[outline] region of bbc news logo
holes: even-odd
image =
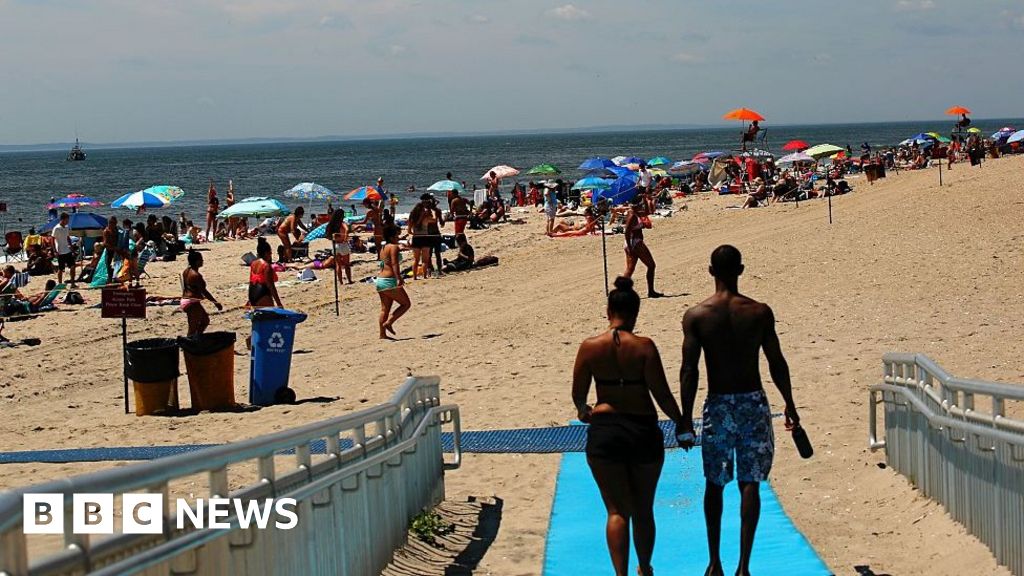
[[[295,528],[298,522],[295,499],[289,498],[254,500],[219,498],[199,499],[194,504],[185,499],[176,499],[174,519],[178,530],[189,528],[231,529],[228,518],[234,515],[240,528],[247,529],[252,526],[262,530],[273,524],[273,528],[285,530]],[[146,493],[124,493],[121,502],[121,520],[122,534],[162,534],[164,527],[164,498],[162,494]],[[71,526],[73,534],[114,534],[115,509],[114,494],[92,493],[88,494],[74,494],[71,510]],[[25,534],[63,534],[65,525],[64,495],[56,492],[23,495],[23,530]]]

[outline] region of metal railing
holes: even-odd
[[[990,548],[998,561],[1017,575],[1024,575],[1024,421],[1006,416],[1007,401],[1024,401],[1024,386],[964,379],[953,377],[927,357],[920,354],[889,353],[883,356],[883,382],[869,387],[869,443],[872,450],[885,449],[887,463],[910,480],[923,494],[942,503],[951,515]],[[884,440],[877,437],[877,405],[884,404]]]
[[[388,402],[359,412],[251,439],[157,460],[89,474],[0,494],[0,575],[144,574],[209,575],[244,574],[339,574],[349,576],[378,574],[405,540],[409,521],[419,512],[440,502],[444,495],[443,470],[457,468],[461,462],[461,430],[458,406],[440,404],[439,378],[409,378]],[[242,529],[233,513],[227,519],[230,529],[197,528],[178,530],[171,501],[173,482],[198,475],[208,478],[206,496],[258,500],[293,497],[298,524],[290,530],[276,529],[272,521],[264,530],[252,526]],[[116,496],[131,492],[162,493],[165,507],[162,535],[117,534],[100,539],[71,533],[73,493],[112,493]],[[64,547],[59,551],[31,561],[22,522],[24,493],[62,493],[65,499]],[[454,460],[444,462],[440,427],[453,424]],[[255,464],[256,477],[249,480],[234,470]],[[275,468],[281,458],[294,459],[294,467],[280,473]],[[229,481],[243,487],[229,492]]]

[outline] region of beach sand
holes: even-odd
[[[643,303],[637,330],[658,342],[673,389],[677,390],[682,313],[713,290],[706,266],[711,249],[728,242],[743,250],[746,266],[740,290],[773,306],[803,422],[817,450],[813,460],[801,461],[778,424],[779,448],[772,480],[783,506],[836,574],[856,574],[855,565],[894,575],[1006,574],[986,548],[890,469],[880,468],[885,455],[867,451],[867,387],[881,379],[881,354],[891,351],[925,352],[954,375],[1022,383],[1024,300],[1022,239],[1024,157],[988,162],[978,170],[962,164],[943,175],[946,186],[939,188],[937,172],[902,173],[870,185],[862,178],[851,179],[855,193],[833,199],[834,223],[830,225],[824,199],[752,210],[730,210],[741,198],[704,195],[678,203],[688,208],[656,222],[646,236],[658,264],[658,287],[673,297]],[[542,236],[542,216],[530,210],[523,225],[503,225],[470,235],[478,256],[500,255],[500,266],[408,284],[414,308],[395,325],[402,342],[377,341],[378,298],[370,285],[344,286],[340,320],[334,316],[330,274],[311,284],[284,283],[280,290],[285,306],[311,314],[299,327],[291,380],[299,398],[317,401],[244,413],[206,413],[179,419],[123,415],[119,321],[100,319],[98,310],[72,306],[6,327],[8,338],[40,337],[41,347],[0,350],[1,445],[10,450],[207,443],[236,440],[368,407],[389,397],[408,373],[441,375],[444,401],[460,404],[464,430],[558,426],[575,417],[569,394],[572,363],[579,341],[606,328],[600,237],[552,239]],[[445,479],[450,499],[493,495],[504,502],[499,532],[476,574],[539,574],[558,461],[557,455],[471,455]],[[240,351],[248,323],[242,316],[247,275],[238,258],[256,242],[222,242],[208,247],[204,272],[213,294],[228,306],[223,314],[212,314],[212,330],[238,330]],[[0,466],[0,489],[97,469],[97,464]],[[129,339],[182,334],[186,318],[173,307],[157,307],[145,321],[129,321]],[[149,293],[177,297],[182,261],[150,264]],[[247,400],[248,358],[236,356],[236,399]],[[607,239],[611,277],[622,269],[621,236]],[[365,254],[353,270],[358,279],[375,271]],[[662,526],[658,546],[685,546]],[[763,369],[773,406],[781,404]],[[92,304],[99,293],[85,293]]]

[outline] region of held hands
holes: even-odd
[[[677,422],[675,425],[675,435],[676,441],[679,447],[687,451],[694,447],[696,443],[695,431],[691,422]]]

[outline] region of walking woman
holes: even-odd
[[[681,411],[669,388],[659,353],[653,341],[633,334],[640,307],[640,299],[629,278],[619,277],[608,297],[607,312],[610,330],[582,342],[577,355],[573,371],[572,397],[579,420],[589,423],[586,447],[587,460],[600,491],[607,511],[606,538],[616,576],[626,576],[629,562],[629,544],[631,527],[641,576],[654,574],[650,562],[655,541],[654,498],[664,459],[664,443],[654,403],[675,423],[678,430],[683,430]],[[595,383],[597,402],[593,407],[587,404],[591,381]]]
[[[204,333],[210,322],[209,316],[202,304],[203,299],[211,301],[218,311],[223,310],[223,306],[209,293],[205,280],[199,270],[203,265],[203,258],[201,252],[190,250],[187,256],[188,266],[182,274],[182,295],[180,309],[186,314],[188,322],[187,337],[197,337]]]
[[[381,251],[379,263],[380,268],[375,284],[381,303],[381,309],[379,320],[380,339],[391,339],[394,334],[393,324],[410,309],[411,305],[410,299],[404,288],[404,282],[401,272],[401,257],[398,243],[400,232],[398,227],[391,225],[384,228],[384,236],[386,243]],[[392,305],[397,302],[399,307],[391,312]]]
[[[352,284],[351,261],[351,247],[349,241],[349,228],[345,220],[345,210],[338,209],[332,212],[325,231],[325,237],[332,239],[334,250],[333,264],[339,283],[343,283],[343,274],[347,275],[348,284]]]
[[[643,229],[651,227],[651,223],[643,195],[637,195],[633,200],[626,218],[625,227],[625,242],[626,268],[623,276],[630,279],[635,271],[638,260],[646,266],[647,293],[649,298],[659,298],[663,296],[654,289],[656,264],[651,252],[644,242]]]
[[[421,259],[423,264],[425,278],[430,277],[433,270],[431,255],[434,238],[431,234],[431,228],[437,229],[437,218],[433,209],[432,198],[431,194],[422,194],[420,203],[413,208],[408,221],[408,231],[411,235],[411,244],[413,252],[413,280],[418,279]]]
[[[248,305],[255,308],[276,306],[283,307],[281,300],[276,289],[277,275],[273,268],[273,251],[269,243],[261,237],[258,241],[257,250],[257,259],[253,260],[250,266],[250,272],[248,292]]]

